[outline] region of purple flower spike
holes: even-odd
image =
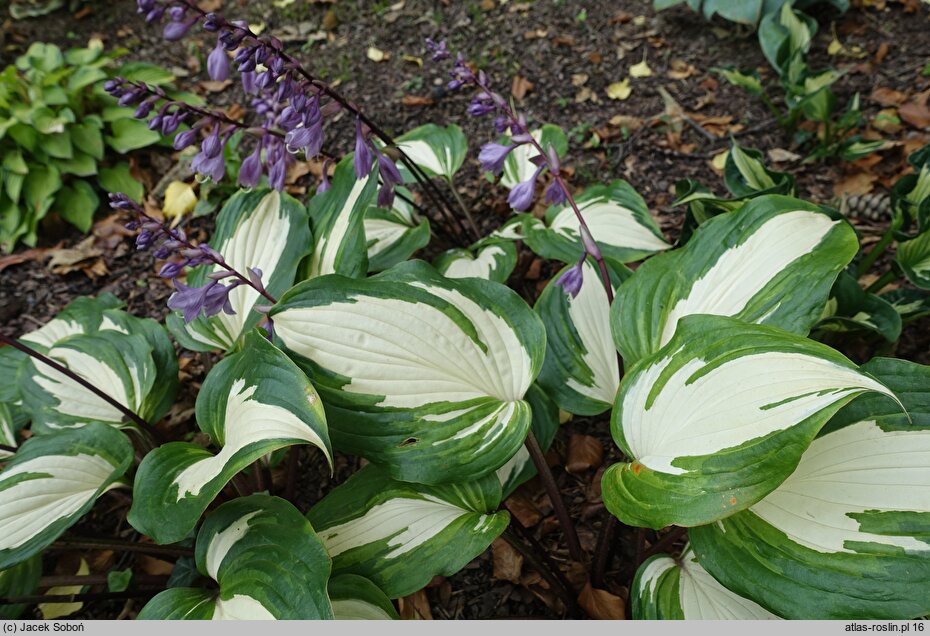
[[[482,170],[498,174],[502,171],[506,158],[516,146],[512,144],[506,146],[501,144],[493,143],[489,143],[482,146],[478,157],[481,164]]]
[[[207,64],[208,73],[210,78],[215,81],[224,81],[228,79],[230,71],[229,59],[222,44],[218,41],[216,46],[208,57]]]
[[[508,201],[513,209],[520,211],[525,211],[530,208],[533,202],[535,191],[536,180],[541,171],[542,167],[538,167],[530,178],[516,185],[511,191],[508,197]]]
[[[238,183],[245,188],[255,188],[261,179],[263,169],[261,157],[261,144],[259,144],[253,153],[248,156],[242,163],[238,177]]]
[[[562,288],[564,292],[574,298],[576,298],[580,291],[583,283],[583,266],[585,258],[583,254],[582,257],[577,263],[567,270],[555,280],[554,284]]]
[[[366,140],[362,132],[361,122],[359,118],[356,118],[356,137],[354,159],[355,174],[357,179],[361,179],[366,177],[370,174],[373,159]]]
[[[403,179],[395,163],[376,148],[374,148],[377,158],[379,174],[383,186],[379,189],[377,200],[377,206],[381,208],[389,209],[393,206],[394,196],[394,186],[403,183]]]
[[[228,295],[233,286],[227,287],[214,280],[202,287],[189,287],[175,279],[174,283],[176,290],[169,299],[167,304],[170,309],[182,312],[185,323],[190,323],[202,312],[208,317],[223,311],[230,315],[234,313],[228,299]]]

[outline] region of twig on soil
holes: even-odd
[[[87,575],[53,575],[41,577],[37,587],[41,589],[62,586],[75,586],[106,585],[108,582],[108,574],[89,574]],[[140,585],[164,586],[168,581],[169,576],[165,575],[153,575],[137,574],[133,573],[133,581]]]
[[[579,562],[583,562],[583,555],[576,531],[560,492],[540,446],[531,430],[527,436],[525,445],[528,451],[546,490],[548,496],[561,526],[572,559]]]
[[[181,546],[151,544],[132,542],[116,539],[105,539],[78,537],[65,537],[56,541],[51,545],[51,549],[74,549],[107,550],[144,553],[154,555],[184,557],[194,555],[194,549]]]
[[[571,591],[553,572],[559,572],[557,568],[553,571],[542,563],[534,550],[530,550],[509,527],[504,532],[502,536],[506,541],[526,559],[549,584],[552,590],[562,602],[570,616],[575,617],[578,613],[578,606]],[[545,551],[540,551],[540,554],[545,554]],[[512,520],[516,518],[512,516]]]
[[[638,568],[641,563],[650,557],[664,551],[673,545],[686,534],[688,528],[680,527],[675,527],[648,549],[642,552],[638,557],[636,567]]]
[[[164,441],[163,437],[156,428],[126,406],[121,403],[69,369],[41,353],[14,339],[0,333],[0,342],[4,343],[51,367],[96,395],[121,412],[124,416],[154,437],[158,441]]]
[[[136,598],[149,598],[161,592],[165,588],[152,588],[121,592],[86,593],[67,595],[35,595],[0,598],[0,606],[43,603],[69,603],[114,600]]]

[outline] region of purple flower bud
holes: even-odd
[[[328,171],[329,159],[325,159],[323,163],[322,170],[321,181],[316,190],[316,194],[320,195],[328,191],[331,187],[331,183],[329,177]]]
[[[255,267],[247,268],[249,280],[254,287],[260,290],[265,290],[261,279],[263,274],[262,269]]]
[[[285,143],[289,149],[298,149],[303,148],[310,144],[312,136],[312,131],[301,124],[286,134],[285,139]]]
[[[278,191],[283,191],[285,186],[286,168],[286,162],[283,156],[270,166],[268,178],[272,188]]]
[[[191,163],[191,168],[196,172],[208,177],[215,182],[220,182],[225,174],[225,163],[222,151],[214,157],[207,157],[204,152],[200,152],[194,158]]]
[[[464,84],[463,80],[457,79],[453,79],[447,83],[446,87],[448,91],[455,91],[461,88]]]
[[[135,112],[134,117],[138,119],[142,119],[147,117],[151,111],[154,105],[155,99],[150,98],[140,103]]]
[[[219,283],[214,283],[207,286],[207,291],[204,297],[203,311],[206,316],[212,316],[217,314],[221,311],[229,315],[234,315],[235,313],[228,299],[229,292],[237,285],[231,285],[227,287]]]
[[[361,123],[360,119],[356,117],[356,137],[354,157],[354,163],[356,178],[360,179],[364,178],[370,174],[373,159],[366,140],[362,132]]]
[[[203,24],[204,29],[210,32],[214,32],[219,30],[222,20],[217,14],[210,12],[205,18]]]
[[[590,232],[585,224],[581,224],[580,229],[580,234],[583,246],[587,254],[592,256],[594,259],[599,261],[601,258],[601,253],[599,247],[590,233]]]
[[[157,6],[147,13],[145,19],[147,23],[150,23],[158,21],[163,17],[165,11],[164,7]]]
[[[218,121],[214,126],[213,132],[203,141],[201,148],[205,158],[213,158],[218,155],[222,154],[223,146],[219,136],[220,128]]]
[[[138,14],[147,13],[153,9],[156,4],[155,0],[137,0]]]
[[[481,164],[481,169],[498,175],[502,170],[507,157],[516,146],[515,144],[505,145],[494,143],[488,143],[482,146],[478,157]]]
[[[378,193],[377,202],[378,207],[389,209],[393,206],[394,194],[394,185],[403,183],[402,177],[394,162],[375,148],[375,153],[377,157],[379,173],[382,183]]]
[[[494,128],[497,133],[500,134],[504,134],[509,126],[509,123],[506,117],[500,116],[495,119],[494,124]]]
[[[178,277],[183,271],[185,264],[182,262],[168,262],[162,266],[159,272],[160,277],[168,279],[173,279]]]
[[[167,136],[173,134],[178,128],[182,122],[187,116],[187,112],[179,110],[173,114],[163,119],[161,127],[162,134]]]
[[[483,116],[491,113],[495,111],[497,107],[493,104],[476,98],[471,102],[466,110],[467,113],[472,116],[477,117]]]
[[[552,182],[546,191],[546,202],[550,205],[561,205],[566,203],[568,199],[564,191],[557,182]]]
[[[182,39],[196,20],[194,18],[186,21],[171,21],[166,24],[163,30],[163,38],[169,41],[176,41]]]
[[[168,9],[168,14],[170,19],[174,21],[183,21],[186,16],[187,7],[176,5]]]
[[[254,71],[249,71],[241,73],[241,80],[243,88],[246,94],[255,95],[258,91],[256,81],[256,75]]]
[[[224,81],[228,79],[230,71],[229,59],[222,44],[218,41],[215,47],[208,57],[207,64],[208,76],[215,81]]]
[[[209,285],[217,285],[214,281],[207,286],[200,288],[189,287],[178,281],[179,280],[173,280],[176,290],[168,300],[167,304],[170,309],[182,312],[185,323],[189,323],[195,319],[201,312],[204,306],[206,290]]]
[[[536,180],[542,169],[538,167],[531,177],[515,186],[511,191],[508,197],[508,201],[513,209],[520,211],[525,211],[531,207],[535,192],[535,186]]]
[[[182,132],[175,136],[173,143],[174,150],[182,150],[193,144],[197,140],[198,132],[196,129],[190,129]]]
[[[137,250],[143,251],[148,249],[153,243],[155,239],[154,235],[150,232],[144,229],[136,238],[135,245]]]
[[[582,288],[583,280],[583,267],[585,256],[582,254],[582,258],[574,265],[565,271],[555,280],[554,284],[562,288],[564,292],[574,298],[576,298]]]
[[[164,120],[163,116],[159,114],[154,117],[149,121],[148,126],[149,130],[157,130],[161,128],[163,120]]]
[[[429,38],[426,38],[426,48],[432,55],[431,60],[434,62],[438,62],[450,58],[451,55],[447,49],[446,41],[444,39],[438,43]]]
[[[242,187],[249,188],[255,188],[261,179],[263,169],[261,157],[261,144],[259,144],[254,151],[242,162],[238,178],[238,182]]]
[[[123,93],[120,97],[118,101],[118,105],[123,106],[129,106],[134,104],[138,102],[141,97],[140,92],[134,89],[130,89]]]
[[[560,161],[558,153],[556,149],[552,144],[548,144],[546,149],[550,172],[554,174],[558,174],[560,170]]]
[[[164,244],[158,248],[152,253],[154,258],[159,259],[168,259],[171,253],[169,249],[164,246]]]

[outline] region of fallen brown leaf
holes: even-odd
[[[436,102],[431,98],[426,96],[408,95],[404,95],[402,98],[402,104],[406,107],[420,107],[432,105]]]
[[[846,176],[834,184],[833,191],[835,197],[840,197],[844,195],[862,195],[867,194],[872,191],[874,183],[878,180],[878,176],[870,173],[861,172]]]
[[[53,248],[33,248],[17,253],[10,254],[0,257],[0,273],[8,267],[19,264],[36,260],[44,260],[50,250],[60,249],[63,244],[61,242]]]
[[[401,619],[408,620],[433,620],[429,602],[424,588],[412,594],[398,599],[399,612]]]
[[[605,590],[593,588],[588,582],[578,597],[578,602],[591,618],[598,620],[625,620],[625,603],[623,599]]]
[[[915,128],[922,129],[930,128],[930,109],[927,105],[928,97],[930,97],[930,91],[924,91],[918,95],[911,101],[899,107],[898,114],[901,119]]]
[[[897,106],[903,104],[907,99],[907,94],[901,91],[884,87],[878,87],[872,91],[869,98],[883,106]]]
[[[523,562],[523,556],[518,552],[505,540],[498,538],[492,544],[493,577],[498,580],[505,580],[515,583],[519,583],[521,575]]]
[[[515,75],[512,82],[511,92],[514,97],[519,100],[523,100],[527,93],[533,89],[535,85],[525,78],[519,75]]]
[[[103,253],[101,249],[94,247],[95,237],[90,235],[73,248],[54,249],[49,251],[51,258],[47,266],[48,270],[55,274],[62,275],[76,271],[81,271],[90,278],[94,279],[108,274],[109,272],[102,257]]]
[[[199,82],[199,86],[206,91],[212,93],[216,93],[221,92],[234,83],[229,79],[220,81],[214,80],[204,80]]]
[[[884,59],[887,55],[889,51],[889,46],[887,42],[882,42],[879,46],[875,54],[874,58],[875,64],[881,64]]]
[[[565,467],[568,472],[573,473],[580,473],[592,468],[598,467],[603,460],[604,451],[603,446],[600,441],[593,437],[588,435],[572,434],[569,441],[567,460]]]
[[[676,59],[671,60],[670,68],[667,72],[667,76],[671,79],[679,80],[688,78],[695,74],[696,70],[694,66],[681,59]]]
[[[174,564],[169,562],[146,555],[141,555],[136,557],[136,564],[144,573],[155,576],[161,576],[170,575],[174,568]]]
[[[543,517],[542,513],[530,499],[522,492],[519,490],[507,499],[507,508],[513,515],[524,527],[529,528],[535,527]]]

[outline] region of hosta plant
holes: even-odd
[[[174,574],[140,609],[139,619],[394,619],[394,600],[418,592],[438,576],[452,576],[501,537],[526,556],[570,616],[580,616],[574,584],[627,586],[633,618],[914,618],[930,613],[930,553],[925,530],[930,509],[930,367],[881,357],[860,365],[815,337],[859,256],[858,234],[836,211],[793,197],[793,180],[767,170],[755,153],[734,147],[726,181],[736,199],[714,199],[695,185],[690,191],[693,225],[676,245],[661,233],[643,198],[619,179],[576,193],[566,180],[564,137],[551,125],[532,126],[460,57],[454,64],[450,89],[473,87],[472,115],[495,114],[498,138],[480,148],[479,160],[516,213],[487,237],[465,236],[431,263],[409,257],[432,238],[430,225],[403,204],[452,179],[470,150],[455,127],[426,126],[387,142],[359,114],[355,148],[304,202],[280,191],[281,148],[316,156],[329,106],[343,97],[308,73],[297,80],[277,43],[187,3],[140,0],[140,8],[177,40],[200,19],[233,54],[257,93],[283,90],[279,117],[293,127],[256,130],[255,160],[241,167],[238,179],[272,186],[246,189],[225,200],[208,244],[153,218],[126,195],[111,194],[111,205],[129,218],[139,249],[152,249],[175,288],[166,325],[129,315],[111,295],[75,300],[44,327],[15,339],[3,336],[0,426],[4,454],[0,482],[0,583],[16,614],[33,598],[46,552],[76,545],[74,526],[103,499],[122,505],[128,523],[145,541],[110,548],[175,556]],[[563,420],[573,415],[585,426],[608,428],[623,458],[603,472],[599,548],[585,555],[545,455]],[[515,490],[536,474],[547,491],[571,560],[572,584],[507,507]],[[169,338],[211,363],[197,387],[193,431],[164,420],[175,401],[179,363]],[[201,145],[195,164],[206,176],[222,178],[224,134],[238,125],[201,112],[205,121],[177,145]],[[312,503],[297,489],[301,455],[349,475]],[[525,248],[546,262],[550,277],[539,294],[522,295],[505,285]],[[651,554],[642,543],[624,568],[630,580],[605,581],[613,545],[623,536],[656,537]],[[921,223],[923,172],[900,186],[900,210]],[[131,101],[151,98],[144,85],[111,84]],[[543,181],[549,206],[543,219],[528,214]],[[445,43],[427,42],[434,61],[449,57]],[[170,100],[165,115],[193,110]],[[210,62],[217,74],[227,57]]]

